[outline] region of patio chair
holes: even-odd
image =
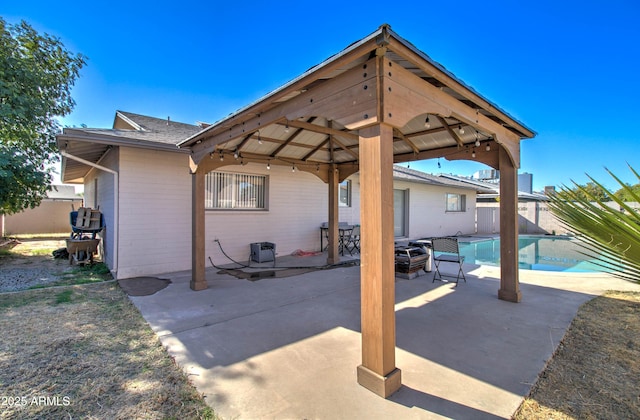
[[[360,254],[360,225],[355,225],[348,236],[344,238],[345,242],[345,247],[351,256],[356,251]]]
[[[460,275],[466,283],[466,278],[463,269],[463,264],[465,257],[460,255],[458,242],[457,238],[447,237],[442,237],[440,238],[434,238],[431,240],[434,264],[435,264],[436,271],[432,282],[436,280],[443,281],[439,266],[443,262],[456,263],[460,266],[456,278],[456,288],[458,284]]]

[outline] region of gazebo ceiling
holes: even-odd
[[[180,143],[179,147],[190,147],[193,164],[197,165],[206,157],[216,160],[236,159],[240,162],[260,162],[302,166],[308,169],[329,164],[358,164],[360,128],[381,123],[394,126],[393,154],[395,162],[441,157],[452,159],[476,159],[495,167],[497,163],[497,142],[509,150],[515,165],[519,166],[519,139],[534,137],[535,133],[459,80],[440,65],[393,32],[388,25],[382,25],[378,30],[257,101],[219,121]]]

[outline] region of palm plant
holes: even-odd
[[[619,206],[619,210],[608,205],[602,200],[595,197],[593,193],[574,182],[577,188],[572,190],[564,186],[556,193],[548,195],[550,199],[549,206],[554,215],[565,224],[568,229],[577,236],[583,249],[583,254],[593,259],[598,266],[620,278],[634,282],[640,283],[640,213],[618,197],[607,190],[603,185],[587,175],[592,182],[611,200]],[[627,195],[635,202],[640,202],[640,196],[628,185],[623,182],[610,171],[605,168],[610,175],[619,183]],[[633,168],[629,167],[640,182],[640,176]]]

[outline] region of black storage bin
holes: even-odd
[[[275,243],[265,242],[261,242],[257,243],[250,243],[251,259],[252,261],[260,263],[264,262],[275,261],[276,247]]]

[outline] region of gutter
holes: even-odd
[[[60,150],[61,155],[67,158],[84,164],[114,175],[114,228],[113,237],[114,253],[112,273],[117,280],[118,262],[118,248],[119,214],[119,173],[116,171],[73,155],[63,150]]]

